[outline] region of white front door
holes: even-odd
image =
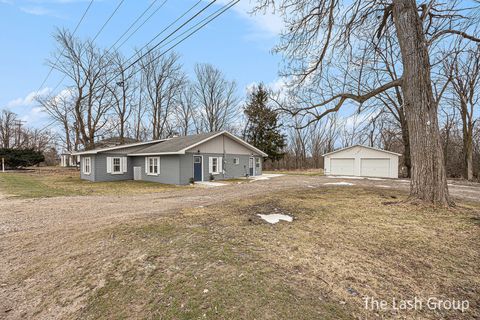
[[[140,167],[136,167],[132,168],[134,169],[134,180],[142,180],[142,168]]]

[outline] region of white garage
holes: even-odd
[[[398,163],[400,154],[375,148],[359,145],[355,145],[353,146],[337,150],[323,155],[324,157],[324,171],[326,175],[336,175],[355,176],[370,177],[393,178],[398,178]]]

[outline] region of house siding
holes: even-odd
[[[189,153],[188,164],[185,164],[185,169],[182,169],[187,172],[187,166],[191,167],[188,171],[189,175],[188,179],[193,176],[193,155],[198,155],[203,156],[203,177],[204,181],[209,181],[210,177],[209,168],[209,157],[223,157],[223,167],[225,174],[222,173],[213,175],[215,180],[220,180],[233,178],[244,177],[248,174],[249,170],[249,161],[250,155],[236,154],[228,154],[224,155],[220,153]],[[263,160],[262,157],[254,156],[254,158],[260,158],[260,168],[256,168],[254,175],[262,175],[262,164]],[[234,158],[239,158],[239,164],[237,165],[232,163]]]
[[[96,161],[95,170],[95,181],[110,181],[133,180],[133,171],[132,158],[127,157],[127,172],[120,174],[115,174],[107,173],[107,157],[120,157],[125,156],[120,154],[113,154],[102,153],[95,156]]]
[[[146,174],[145,169],[145,156],[140,156],[130,157],[132,160],[132,180],[133,178],[133,167],[141,167],[141,180],[167,184],[186,184],[189,182],[181,183],[180,178],[180,157],[177,155],[164,155],[160,157],[160,171],[159,175],[150,175]]]
[[[95,155],[89,155],[83,156],[84,155],[80,156],[80,178],[85,180],[94,181],[95,181],[95,174],[96,162]],[[83,169],[83,162],[85,157],[90,157],[91,159],[91,173],[88,175],[84,174]]]

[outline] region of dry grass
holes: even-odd
[[[263,171],[264,173],[279,174],[297,175],[312,176],[323,176],[325,171],[321,168],[318,169],[302,169],[282,170],[277,170]]]
[[[405,198],[394,191],[376,191],[351,187],[336,187],[283,192],[214,206],[185,209],[166,216],[135,220],[91,233],[79,234],[68,242],[52,247],[51,251],[33,260],[10,277],[20,285],[34,279],[37,292],[28,292],[35,304],[33,316],[42,317],[54,311],[58,317],[93,319],[122,319],[145,318],[180,319],[329,319],[375,318],[468,319],[480,316],[480,280],[477,273],[480,260],[479,204],[470,204],[454,210],[439,210],[427,207],[391,203]],[[366,311],[363,306],[364,295],[380,299],[430,297],[470,300],[470,309],[464,314],[457,311],[378,312]],[[291,223],[268,224],[258,218],[257,213],[289,213],[296,219]],[[75,312],[68,315],[69,306]]]
[[[144,181],[134,181],[130,180],[126,181],[108,182],[92,182],[80,179],[80,175],[78,171],[74,169],[54,168],[40,168],[38,169],[12,172],[0,174],[0,191],[10,196],[25,198],[37,198],[61,196],[103,195],[115,195],[138,194],[162,192],[174,188],[181,188],[176,186]]]

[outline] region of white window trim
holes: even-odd
[[[147,164],[146,171],[145,169],[147,175],[152,176],[159,176],[160,174],[160,157],[146,157],[146,166]],[[150,172],[150,159],[154,160],[153,161],[157,160],[157,173],[154,173]]]
[[[91,173],[91,157],[84,157],[83,160],[83,164],[82,168],[83,174],[88,175],[92,174]],[[88,173],[86,170],[87,166],[86,162],[87,164],[87,158],[88,160],[88,170],[89,168]]]
[[[111,167],[112,165],[111,171],[112,169],[111,174],[116,175],[123,174],[122,165],[122,157],[112,157],[111,160]],[[115,169],[115,165],[114,163],[115,159],[119,159],[119,171],[116,172]]]
[[[221,157],[209,157],[209,173],[212,174],[221,174],[223,171],[223,158]],[[213,171],[213,159],[215,159],[217,160],[216,171]]]

